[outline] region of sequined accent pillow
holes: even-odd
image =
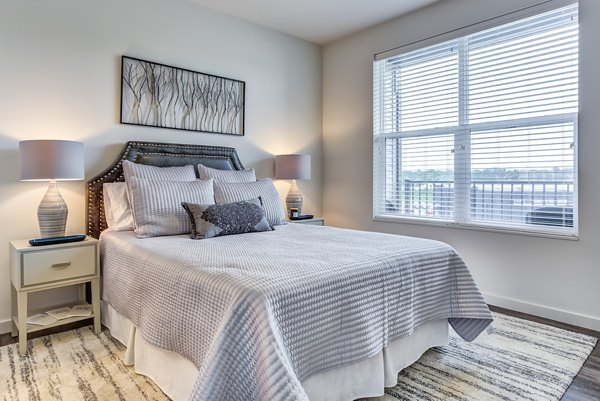
[[[229,235],[256,232],[271,231],[272,229],[265,217],[265,213],[260,198],[255,198],[250,200],[230,203],[216,204],[197,204],[182,202],[182,205],[189,215],[192,226],[192,239],[201,239]]]

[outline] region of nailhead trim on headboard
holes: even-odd
[[[124,181],[122,162],[126,160],[137,162],[142,155],[162,156],[166,158],[181,157],[193,157],[222,159],[228,161],[234,170],[240,170],[244,168],[234,148],[215,146],[146,142],[127,142],[124,149],[116,161],[104,171],[87,182],[87,234],[97,239],[101,232],[107,228],[106,219],[104,211],[103,183],[120,182]]]

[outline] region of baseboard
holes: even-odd
[[[9,319],[5,320],[0,321],[0,334],[3,334],[8,333],[12,331],[11,320]]]
[[[597,331],[600,331],[600,318],[564,310],[527,302],[521,300],[499,296],[488,293],[483,293],[484,297],[487,303],[493,305],[545,318],[562,322]]]

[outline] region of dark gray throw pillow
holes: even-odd
[[[265,213],[260,198],[255,198],[251,200],[229,203],[206,205],[197,204],[182,202],[182,205],[189,215],[192,226],[192,239],[201,239],[227,235],[267,231],[271,231],[272,229],[265,217]]]

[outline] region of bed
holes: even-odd
[[[383,394],[384,387],[394,385],[399,371],[414,362],[429,348],[447,344],[448,323],[466,340],[472,340],[488,326],[492,317],[460,256],[449,246],[437,241],[335,228],[292,224],[278,226],[272,231],[191,241],[188,234],[139,239],[133,231],[107,231],[102,184],[123,181],[123,161],[163,167],[201,164],[220,170],[244,170],[234,148],[211,146],[128,142],[119,158],[104,172],[88,182],[88,234],[101,239],[103,321],[113,336],[127,346],[126,363],[135,365],[136,371],[153,379],[169,397],[175,400],[274,400],[346,401]]]

